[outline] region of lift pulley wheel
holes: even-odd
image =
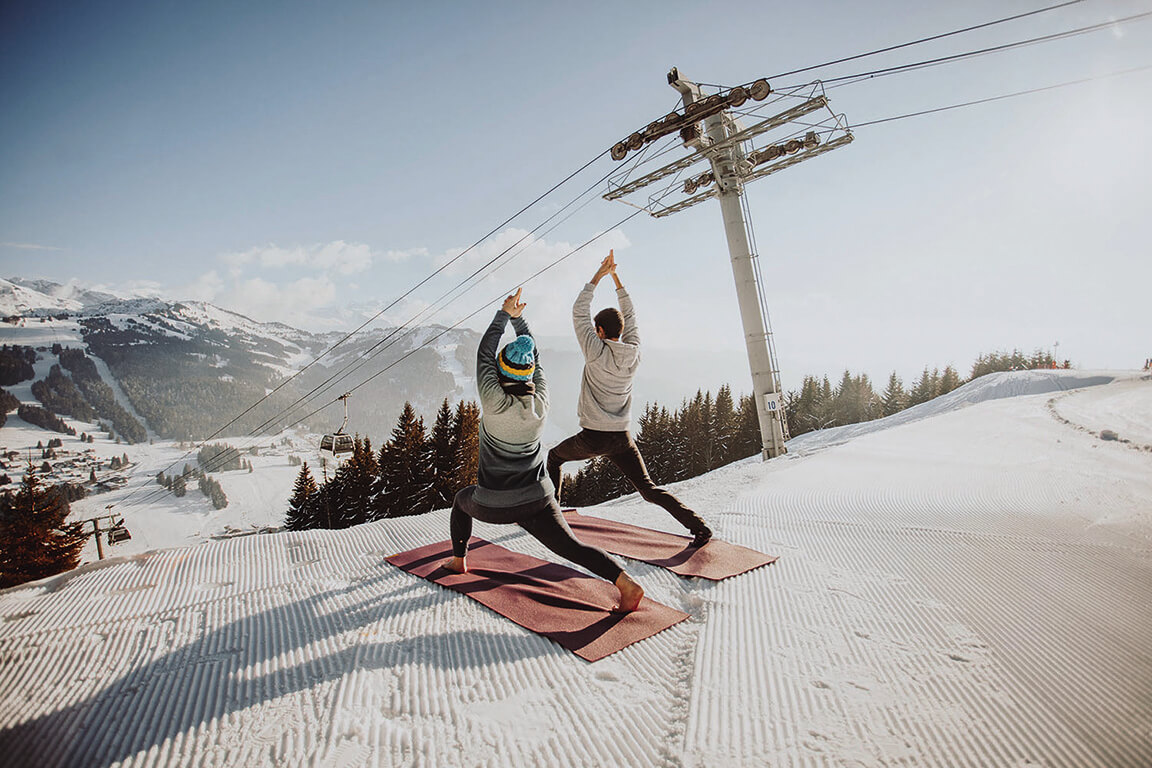
[[[755,81],[751,86],[749,90],[751,96],[754,100],[761,101],[771,94],[771,88],[769,84],[765,79],[762,78]]]

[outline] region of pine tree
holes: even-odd
[[[637,422],[638,427],[635,438],[638,447],[645,460],[645,463],[651,477],[658,486],[668,482],[670,461],[673,457],[668,452],[666,426],[661,420],[661,410],[654,404],[646,404],[643,412]]]
[[[908,395],[904,390],[902,381],[895,371],[892,371],[888,384],[882,396],[882,412],[884,416],[890,416],[906,408],[908,403]]]
[[[285,519],[285,528],[289,530],[302,530],[320,527],[318,522],[313,516],[315,510],[313,503],[320,490],[311,474],[308,464],[304,462],[296,480],[292,494],[289,500],[289,507]]]
[[[309,516],[317,522],[317,526],[328,529],[336,528],[338,521],[333,518],[332,487],[332,481],[330,480],[321,485],[318,492],[308,506]]]
[[[840,426],[854,422],[855,399],[852,378],[850,373],[847,369],[843,372],[841,381],[834,391],[831,406],[831,412],[833,416],[834,426]]]
[[[699,461],[698,466],[700,475],[716,467],[716,438],[714,414],[714,404],[711,392],[707,391],[701,405],[701,417],[700,421],[701,431],[698,449]]]
[[[849,371],[845,370],[840,384],[837,388],[833,400],[832,410],[836,425],[856,424],[877,418],[881,412],[881,401],[872,388],[871,382],[866,374],[852,376]]]
[[[679,413],[678,423],[679,431],[685,442],[685,449],[683,456],[684,477],[693,477],[707,471],[707,454],[705,450],[705,444],[708,439],[708,421],[711,403],[710,398],[706,412],[704,394],[699,389],[692,400],[684,402]]]
[[[456,490],[455,486],[456,476],[456,455],[453,430],[453,414],[446,397],[442,402],[433,426],[429,442],[432,455],[431,462],[433,474],[433,483],[430,496],[431,509],[443,509],[451,506]]]
[[[820,424],[819,429],[828,428],[836,425],[833,410],[833,390],[827,376],[824,376],[820,386],[817,413],[816,411],[817,422]]]
[[[20,488],[16,493],[6,492],[0,496],[0,589],[53,575],[76,567],[86,539],[81,523],[65,524],[70,510],[67,500],[57,489],[43,487],[30,463]]]
[[[755,399],[753,395],[741,395],[738,415],[738,435],[736,443],[736,448],[740,459],[762,453],[762,438],[759,421],[759,416]]]
[[[186,481],[184,475],[179,475],[173,478],[171,487],[173,494],[177,497],[182,497],[186,495]]]
[[[577,507],[597,504],[633,492],[634,489],[617,467],[606,457],[597,457],[592,459],[571,478],[563,483],[563,504]]]
[[[812,431],[811,419],[812,403],[815,396],[814,389],[814,379],[810,376],[805,376],[803,380],[799,391],[790,391],[785,395],[784,402],[785,415],[792,435],[797,436]]]
[[[430,465],[431,452],[425,433],[423,420],[417,416],[411,404],[407,401],[389,440],[381,450],[379,463],[380,474],[374,506],[374,518],[421,514],[430,510],[430,497],[433,477]]]
[[[452,495],[466,487],[477,483],[478,459],[478,432],[481,413],[479,406],[474,400],[458,403],[454,416],[452,428],[453,434],[453,447],[455,459],[454,479]]]
[[[715,466],[722,466],[732,462],[742,457],[737,454],[735,447],[738,428],[738,417],[729,385],[724,383],[719,389],[714,404],[713,420],[714,424]]]
[[[227,498],[219,482],[205,473],[199,473],[198,484],[200,492],[210,500],[214,508],[218,510],[227,507],[228,503]]]
[[[936,396],[936,388],[938,381],[938,374],[935,381],[932,374],[926,366],[920,377],[915,383],[909,393],[908,400],[909,407],[917,405],[928,401],[932,399]]]
[[[958,388],[962,383],[957,372],[953,366],[949,365],[945,369],[940,378],[938,395],[946,394]]]
[[[375,489],[379,476],[379,466],[369,439],[355,436],[352,455],[342,462],[330,484],[328,500],[332,507],[333,525],[338,528],[345,528],[364,523],[371,519],[373,514]]]

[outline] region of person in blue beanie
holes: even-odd
[[[544,544],[548,549],[613,583],[621,594],[613,612],[628,612],[637,609],[645,590],[623,570],[619,563],[601,549],[581,542],[573,535],[556,500],[555,489],[546,472],[540,438],[549,409],[547,386],[534,338],[522,314],[521,290],[507,297],[482,338],[477,353],[476,378],[482,413],[479,428],[478,483],[457,492],[449,518],[453,555],[443,566],[459,574],[467,571],[466,553],[474,519],[493,524],[517,524]],[[509,321],[518,336],[497,353],[499,341]]]
[[[661,506],[693,535],[691,546],[702,547],[712,538],[712,531],[698,515],[667,490],[656,486],[648,473],[641,454],[630,432],[633,381],[640,363],[640,340],[633,304],[617,273],[614,255],[611,250],[591,280],[578,295],[573,307],[573,324],[585,361],[577,410],[581,431],[552,448],[547,456],[547,471],[558,498],[562,481],[561,468],[565,462],[605,456],[617,466],[645,500]],[[598,281],[610,274],[615,284],[620,310],[610,306],[591,317],[591,303]]]

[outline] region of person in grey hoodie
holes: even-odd
[[[545,471],[540,439],[549,408],[547,385],[534,339],[522,314],[521,289],[507,298],[482,338],[477,353],[476,378],[482,413],[479,427],[478,484],[464,488],[455,495],[449,523],[454,555],[442,566],[457,573],[467,572],[466,553],[474,519],[493,524],[518,524],[550,550],[615,584],[621,596],[613,612],[628,612],[637,608],[645,591],[603,550],[575,539],[557,503],[554,486]],[[498,344],[509,320],[518,336],[497,354]]]
[[[584,286],[573,305],[573,321],[576,335],[585,358],[585,362],[577,410],[581,431],[552,448],[547,456],[547,470],[558,499],[562,480],[561,467],[566,462],[606,455],[621,471],[645,500],[661,506],[693,535],[691,546],[701,547],[711,539],[712,531],[698,515],[665,489],[656,486],[648,473],[640,452],[629,430],[632,404],[632,384],[640,362],[640,339],[632,301],[617,274],[614,255],[611,250],[589,283]],[[608,307],[592,317],[590,308],[596,285],[606,275],[612,275],[620,308]]]

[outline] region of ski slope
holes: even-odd
[[[1065,766],[1077,768],[1152,766],[1152,377],[1128,373],[1025,372],[988,377],[889,419],[801,436],[782,459],[744,461],[673,487],[726,539],[781,556],[778,563],[724,582],[682,579],[653,566],[628,563],[651,597],[692,614],[690,620],[591,665],[468,600],[390,567],[384,557],[447,536],[447,512],[375,523],[348,530],[256,535],[131,555],[0,593],[0,755],[12,766],[651,766]],[[593,508],[592,514],[674,531],[672,519],[633,496]],[[518,529],[477,524],[476,534],[543,558],[550,555]]]

